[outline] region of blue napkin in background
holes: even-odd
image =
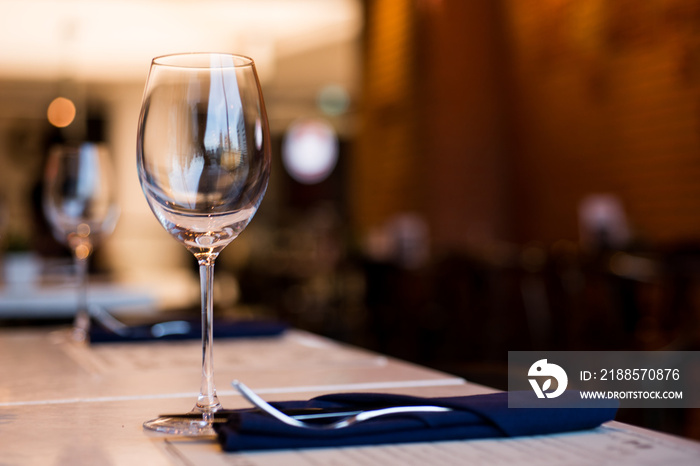
[[[162,323],[155,323],[144,325],[130,326],[117,333],[105,327],[97,321],[92,322],[89,335],[91,343],[168,340],[178,340],[201,339],[201,319],[184,319]],[[280,335],[286,330],[287,325],[279,322],[263,320],[240,320],[214,319],[213,326],[213,338],[267,337]]]
[[[281,409],[317,408],[330,409],[342,408],[367,410],[400,405],[434,405],[450,407],[455,411],[430,413],[407,413],[372,419],[346,428],[334,430],[315,430],[289,426],[263,413],[248,410],[230,411],[225,422],[213,424],[222,448],[226,451],[352,446],[449,440],[475,439],[541,435],[591,429],[615,418],[618,402],[612,401],[609,407],[585,408],[588,400],[581,400],[578,392],[566,392],[552,401],[552,405],[570,406],[563,408],[508,408],[508,392],[491,394],[438,398],[425,398],[401,395],[368,393],[344,393],[320,396],[307,401],[294,401],[270,403]],[[533,397],[533,391],[511,392],[511,396]]]

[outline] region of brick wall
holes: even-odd
[[[494,2],[376,0],[367,2],[365,81],[361,123],[352,165],[352,201],[355,223],[361,233],[378,226],[395,214],[406,212],[418,212],[428,221],[433,244],[439,249],[459,248],[483,239],[506,235],[507,211],[506,168],[504,164],[504,141],[498,75],[495,67],[500,58],[496,48],[499,39]]]
[[[365,232],[398,212],[417,210],[428,220],[434,245],[439,249],[457,249],[490,240],[536,241],[578,240],[578,204],[589,194],[612,193],[621,199],[631,224],[641,237],[655,244],[700,238],[700,0],[420,0],[376,0],[367,2],[365,91],[359,135],[351,165],[351,203],[358,232]]]
[[[517,101],[514,111],[519,147],[514,160],[516,221],[517,236],[522,240],[555,240],[561,238],[577,239],[577,204],[588,193],[605,192],[616,194],[625,205],[630,222],[648,241],[663,243],[700,237],[700,3],[696,0],[598,0],[582,1],[546,0],[535,2],[524,0],[506,0],[505,7]]]
[[[361,234],[380,226],[392,215],[417,209],[420,196],[413,187],[415,178],[417,153],[415,149],[414,114],[415,109],[413,68],[415,60],[412,47],[413,29],[413,13],[410,0],[378,0],[367,3],[366,41],[364,71],[364,95],[362,99],[358,135],[350,166],[350,202],[354,225]]]

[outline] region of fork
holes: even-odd
[[[446,407],[425,405],[417,406],[401,406],[385,408],[349,413],[344,417],[336,421],[327,423],[313,423],[305,422],[298,417],[294,418],[273,407],[240,381],[234,380],[232,385],[245,399],[258,408],[284,423],[291,426],[310,429],[329,430],[343,428],[371,419],[382,416],[401,413],[428,412],[443,412],[452,411],[452,409]],[[306,416],[307,419],[313,417],[329,416],[326,414],[324,415],[318,415]],[[336,417],[342,413],[333,413],[332,416]]]

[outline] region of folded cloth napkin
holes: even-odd
[[[161,340],[178,340],[197,339],[201,338],[201,321],[197,319],[155,323],[146,325],[130,326],[116,332],[105,327],[98,321],[93,321],[90,330],[90,343],[138,341]],[[276,336],[284,332],[287,327],[285,324],[273,321],[259,320],[235,320],[215,319],[213,323],[213,338],[253,337]]]
[[[415,405],[435,405],[453,408],[451,412],[407,413],[377,418],[336,430],[318,430],[289,426],[263,413],[249,410],[231,411],[223,422],[213,424],[224,451],[350,446],[449,440],[491,438],[538,435],[590,429],[614,418],[618,404],[613,400],[608,407],[585,408],[589,400],[581,400],[578,392],[571,391],[551,400],[553,405],[566,406],[562,408],[508,408],[508,392],[490,394],[441,398],[426,398],[388,394],[364,393],[348,393],[325,395],[310,400],[270,403],[280,409],[321,408],[330,410],[340,408],[367,410],[392,406]],[[533,397],[534,391],[511,392],[510,396]]]

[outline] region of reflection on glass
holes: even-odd
[[[268,125],[256,71],[252,60],[245,57],[222,54],[184,54],[157,58],[153,60],[146,86],[138,130],[137,147],[139,178],[148,203],[165,230],[192,252],[199,264],[202,308],[202,374],[200,394],[192,411],[203,416],[194,418],[180,417],[162,417],[143,423],[146,428],[166,433],[184,435],[210,435],[213,413],[221,409],[214,385],[212,350],[213,276],[215,260],[220,252],[242,232],[255,214],[267,188],[271,163]]]
[[[84,143],[77,145],[61,145],[53,147],[49,155],[44,175],[43,207],[45,215],[57,240],[65,244],[71,249],[75,263],[79,294],[73,334],[75,339],[81,341],[86,339],[89,330],[90,320],[87,298],[88,278],[88,260],[97,244],[114,230],[119,214],[115,196],[114,175],[108,154],[103,146],[92,143]]]

